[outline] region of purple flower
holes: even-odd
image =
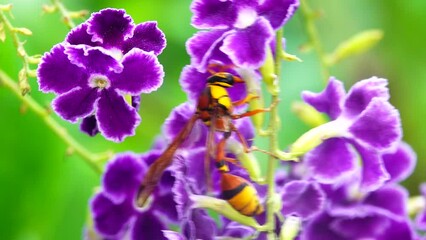
[[[374,77],[356,83],[346,95],[342,82],[331,78],[325,90],[320,93],[303,92],[303,99],[319,111],[329,115],[332,121],[321,126],[326,134],[328,139],[324,141],[317,147],[305,155],[305,159],[308,169],[316,180],[322,183],[340,183],[349,174],[353,174],[360,170],[361,188],[365,191],[372,191],[378,188],[390,178],[382,160],[382,153],[396,147],[401,138],[401,130],[399,113],[388,101],[389,97],[386,80]],[[359,157],[363,161],[360,167],[358,161]]]
[[[161,85],[164,74],[162,67],[158,61],[157,56],[165,46],[164,36],[153,22],[140,24],[135,27],[131,19],[123,10],[106,9],[98,13],[93,14],[89,20],[76,28],[68,35],[66,42],[54,46],[51,51],[43,56],[38,72],[40,90],[44,92],[53,92],[57,95],[52,104],[55,112],[64,119],[73,122],[83,118],[81,130],[91,135],[95,135],[99,130],[108,140],[121,141],[127,136],[133,135],[136,127],[140,121],[140,117],[137,112],[140,94],[155,91]],[[126,103],[124,95],[132,96],[132,103]]]
[[[94,227],[97,233],[101,236],[110,239],[120,239],[125,235],[130,237],[130,239],[164,239],[162,230],[168,229],[166,223],[174,223],[177,219],[177,215],[173,195],[170,191],[170,186],[166,186],[163,190],[160,184],[154,192],[148,205],[144,209],[137,208],[134,202],[140,183],[147,169],[146,163],[151,162],[158,158],[160,151],[155,151],[139,156],[129,153],[119,154],[107,165],[106,170],[103,176],[102,191],[98,192],[93,198],[91,202],[91,209],[94,222]],[[163,177],[162,181],[167,183],[168,179]]]
[[[426,206],[417,216],[415,220],[416,226],[419,230],[426,231]],[[422,183],[424,184],[421,184],[420,189],[423,199],[424,202],[426,202],[426,183]],[[425,203],[424,205],[426,205]]]
[[[266,56],[266,52],[270,42],[273,39],[274,31],[280,28],[289,20],[296,10],[299,4],[298,0],[267,0],[263,1],[255,0],[236,0],[232,1],[226,0],[194,0],[190,8],[194,14],[192,20],[192,24],[199,29],[211,29],[208,31],[204,31],[196,33],[187,43],[187,49],[192,58],[192,64],[200,69],[204,69],[212,58],[212,55],[227,55],[234,64],[241,67],[256,68],[261,66]]]
[[[382,240],[413,239],[413,233],[406,209],[408,194],[406,190],[401,187],[394,185],[389,185],[370,193],[362,199],[358,199],[352,195],[348,185],[335,189],[331,186],[324,185],[329,201],[328,207],[322,214],[318,215],[311,220],[307,222],[303,229],[302,234],[300,239],[305,240],[313,239],[318,240],[334,239],[338,240],[342,239],[373,239]]]

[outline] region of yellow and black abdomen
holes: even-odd
[[[232,207],[240,213],[247,216],[252,216],[260,214],[264,211],[263,207],[260,203],[260,201],[256,190],[248,181],[241,177],[224,172],[222,172],[221,182],[222,194],[222,198],[228,202]]]
[[[220,108],[221,106],[227,113],[231,113],[233,107],[232,102],[228,94],[228,92],[226,88],[222,86],[214,84],[210,84],[209,86],[210,92],[212,99],[216,101]]]

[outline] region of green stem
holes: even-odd
[[[19,88],[15,81],[12,80],[5,72],[0,69],[0,82],[4,84],[7,87],[24,103],[41,118],[52,131],[57,135],[78,154],[83,158],[86,162],[96,173],[101,174],[102,172],[102,167],[101,163],[111,157],[113,153],[109,152],[95,154],[91,152],[82,145],[68,133],[68,131],[63,127],[50,115],[48,110],[44,108],[31,97],[27,95],[28,96],[22,96]]]
[[[307,33],[310,43],[314,48],[316,52],[319,59],[321,70],[322,77],[325,83],[327,83],[330,75],[328,66],[326,61],[326,57],[324,52],[322,46],[319,36],[319,34],[315,25],[315,17],[316,19],[315,13],[310,7],[307,2],[307,0],[301,0],[300,3],[300,9],[304,18],[305,22],[305,29]]]
[[[275,217],[274,219],[275,205],[273,200],[275,193],[275,181],[274,179],[276,167],[278,162],[273,156],[269,156],[268,160],[267,169],[266,182],[268,186],[267,199],[267,220],[266,224],[269,230],[268,233],[268,239],[275,239],[276,237],[273,229],[275,225]],[[270,152],[276,152],[279,150],[278,145],[279,118],[277,104],[271,108],[269,124],[269,128],[271,133],[269,136],[269,148]],[[281,70],[281,56],[277,53],[275,57],[274,67],[275,75],[277,76],[276,83],[279,87],[279,81]],[[283,51],[282,41],[283,35],[283,30],[281,29],[276,32],[276,52],[279,53]],[[280,100],[278,93],[272,95],[272,102],[276,102]]]
[[[52,4],[57,8],[63,17],[63,20],[66,25],[71,29],[75,27],[76,25],[72,19],[74,19],[73,18],[70,13],[65,7],[61,1],[59,0],[51,0]]]
[[[15,27],[13,26],[5,15],[4,11],[0,10],[0,20],[3,22],[11,36],[19,57],[22,59],[23,63],[22,73],[20,73],[19,80],[19,86],[21,90],[21,94],[24,95],[30,92],[30,86],[28,82],[28,77],[32,76],[29,74],[33,71],[30,68],[30,66],[29,57],[24,47],[24,42],[21,41],[18,35],[17,31],[15,31]]]

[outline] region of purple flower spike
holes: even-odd
[[[191,4],[191,9],[194,14],[192,20],[192,24],[196,27],[202,29],[210,29],[210,32],[200,32],[193,36],[187,43],[187,49],[193,60],[193,64],[200,70],[204,70],[212,56],[218,54],[218,50],[225,54],[232,60],[234,64],[240,67],[251,68],[256,68],[262,65],[265,59],[267,49],[273,38],[274,31],[282,27],[289,18],[293,15],[299,4],[299,0],[271,0],[261,1],[253,0],[249,1],[245,0],[237,1],[209,0],[196,0]]]
[[[141,209],[136,207],[135,200],[137,192],[143,177],[148,169],[145,163],[151,162],[151,158],[159,155],[154,151],[140,156],[130,153],[126,153],[118,155],[108,163],[106,170],[103,176],[102,187],[102,191],[96,194],[91,203],[91,208],[95,229],[100,236],[109,239],[123,239],[125,235],[131,239],[165,239],[162,230],[166,229],[167,223],[175,223],[177,218],[176,209],[169,186],[167,190],[162,190],[162,185],[157,186],[157,190],[151,196],[148,204]]]
[[[300,217],[304,219],[308,219],[317,214],[323,209],[325,201],[325,196],[319,186],[311,182],[305,181],[292,181],[285,185],[283,189],[282,196],[283,206],[281,211],[285,215],[294,215]]]
[[[321,112],[328,114],[333,121],[319,127],[324,129],[327,140],[306,154],[305,159],[307,166],[313,177],[321,183],[334,183],[339,184],[349,173],[354,174],[361,165],[359,184],[363,192],[373,191],[383,185],[390,178],[380,153],[384,151],[391,151],[400,141],[402,134],[399,113],[388,101],[389,97],[387,86],[387,80],[374,77],[356,83],[346,94],[342,83],[332,77],[325,90],[319,93],[304,92],[302,96],[305,101]],[[402,165],[411,165],[407,159]],[[358,156],[363,164],[358,165]]]
[[[137,112],[139,103],[134,104],[141,93],[149,93],[156,90],[161,86],[164,75],[162,65],[158,62],[157,55],[161,53],[165,46],[164,34],[158,28],[156,22],[147,22],[135,26],[131,17],[122,10],[108,8],[93,14],[90,19],[72,30],[67,37],[66,41],[53,47],[51,51],[43,56],[38,72],[40,90],[44,92],[51,92],[58,94],[53,103],[53,109],[63,118],[71,122],[76,122],[83,118],[80,129],[92,137],[99,132],[108,139],[114,141],[123,141],[125,137],[133,135],[136,127],[140,122],[140,117]],[[127,103],[124,98],[125,93],[132,97],[132,103]]]
[[[419,230],[426,231],[426,208],[418,214],[415,220],[416,226]],[[426,201],[426,183],[424,183],[420,185],[420,191],[422,195],[423,199],[422,199],[425,203]]]

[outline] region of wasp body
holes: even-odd
[[[233,86],[237,82],[244,82],[239,78],[227,72],[219,72],[211,75],[207,80],[207,84],[199,98],[197,104],[197,109],[195,113],[181,131],[170,144],[160,157],[151,165],[142,182],[137,197],[137,205],[142,207],[160,179],[164,170],[172,163],[173,156],[180,145],[190,133],[195,122],[199,119],[211,129],[209,135],[211,136],[216,131],[223,132],[223,137],[219,142],[216,147],[215,157],[217,169],[221,172],[221,182],[222,198],[227,201],[235,209],[244,215],[250,216],[260,214],[263,210],[255,189],[247,180],[229,173],[229,169],[226,162],[236,162],[236,160],[225,157],[225,144],[227,139],[235,132],[247,150],[248,148],[244,139],[233,124],[231,120],[253,115],[257,113],[268,111],[265,109],[260,109],[237,115],[232,115],[233,107],[237,105],[241,105],[249,101],[251,96],[233,103],[229,96],[227,89]],[[206,145],[211,146],[210,142],[214,140],[209,138]],[[211,150],[207,147],[209,154]]]

